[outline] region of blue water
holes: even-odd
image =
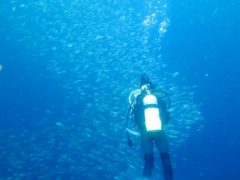
[[[172,100],[170,110],[172,118],[168,130],[172,158],[174,166],[175,179],[203,180],[224,179],[236,180],[240,179],[239,147],[239,98],[240,83],[239,79],[240,15],[239,16],[240,4],[237,0],[223,1],[210,0],[177,2],[173,1],[107,0],[72,1],[68,0],[56,2],[44,0],[33,2],[12,0],[1,4],[0,10],[0,123],[0,179],[136,179],[141,176],[142,156],[137,137],[133,137],[135,146],[131,149],[127,146],[124,128],[129,93],[138,87],[138,79],[141,72],[147,72],[160,88],[168,92]],[[162,179],[160,161],[156,152],[155,168],[152,179]]]

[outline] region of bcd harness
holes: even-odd
[[[150,95],[148,92],[148,94],[144,96],[143,100],[145,124],[146,128],[148,131],[161,130],[162,128],[162,122],[160,118],[160,112],[158,102],[156,96],[150,93]],[[126,128],[128,143],[129,147],[133,145],[131,140],[129,136],[129,134],[136,136],[140,136],[140,133],[129,126],[129,120],[130,122],[133,118],[134,119],[133,113],[134,105],[135,107],[137,97],[141,94],[141,89],[137,89],[137,90],[132,91],[129,96],[129,103],[130,105],[127,113],[126,124]],[[169,95],[165,92],[161,90],[158,89],[153,91],[153,93],[165,100],[165,101],[169,108],[171,104],[171,101]]]

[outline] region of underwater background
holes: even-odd
[[[158,88],[168,93],[172,103],[167,105],[172,118],[167,128],[169,139],[175,179],[182,180],[208,180],[223,179],[236,180],[240,179],[239,131],[240,127],[239,117],[240,65],[240,2],[236,0],[223,1],[217,0],[174,1],[169,0],[19,0],[1,1],[0,11],[0,179],[113,179],[117,180],[128,179],[138,179],[141,175],[143,161],[138,137],[131,137],[134,141],[134,146],[130,149],[127,144],[125,125],[129,94],[134,90],[139,88],[139,78],[142,72],[148,73]],[[159,155],[155,148],[155,166],[152,179],[163,179]]]

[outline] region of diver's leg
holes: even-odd
[[[141,143],[144,156],[144,167],[142,175],[144,177],[150,177],[152,173],[153,165],[154,158],[153,157],[153,143],[151,138],[147,132],[141,134]]]
[[[144,167],[142,175],[144,177],[151,177],[153,166],[153,154],[144,154]]]
[[[163,131],[159,133],[155,139],[156,144],[158,149],[159,150],[162,163],[164,178],[165,176],[165,180],[173,180],[173,171],[171,162],[169,153],[169,149],[166,134],[163,132],[165,131]]]
[[[162,153],[160,154],[161,158],[163,167],[163,171],[165,179],[166,180],[173,180],[173,173],[172,166],[169,153]]]

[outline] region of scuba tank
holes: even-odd
[[[162,122],[160,116],[160,112],[156,96],[155,96],[149,92],[148,92],[143,99],[144,115],[145,119],[145,123],[146,129],[147,131],[162,130]]]

